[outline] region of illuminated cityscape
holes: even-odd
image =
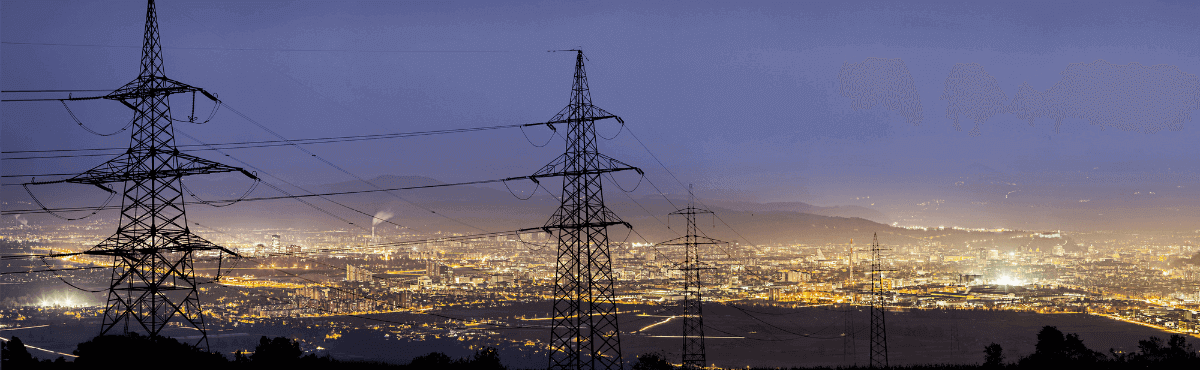
[[[204,287],[209,329],[213,332],[237,331],[238,327],[305,323],[314,337],[301,337],[309,350],[331,347],[346,331],[371,330],[386,333],[391,340],[421,340],[427,338],[466,338],[495,345],[506,344],[515,352],[539,353],[544,329],[496,330],[546,320],[544,306],[553,285],[553,250],[531,251],[525,243],[545,243],[547,234],[537,233],[465,241],[437,242],[454,234],[379,233],[375,236],[350,230],[298,233],[294,230],[227,230],[212,240],[233,248],[245,258],[224,260],[218,283]],[[1087,233],[1008,231],[972,231],[933,228],[906,235],[883,262],[894,270],[885,276],[889,309],[901,312],[950,310],[1052,314],[1078,313],[1133,323],[1164,332],[1199,335],[1200,266],[1180,262],[1197,253],[1190,234],[1117,238],[1112,233]],[[716,249],[703,256],[714,268],[704,277],[708,284],[704,296],[709,305],[748,305],[780,308],[862,306],[870,293],[866,268],[870,256],[848,242],[843,244],[784,244],[745,246],[752,253],[730,256]],[[670,316],[660,314],[681,298],[682,275],[668,261],[679,252],[646,243],[614,243],[615,270],[622,288],[618,298],[629,321],[649,317],[628,331],[671,336]],[[47,320],[49,315],[66,315],[79,322],[94,322],[100,313],[99,296],[61,289],[35,297],[7,298],[4,320],[15,326]],[[100,237],[98,230],[75,227],[43,228],[8,226],[3,235],[5,244],[37,254],[71,245],[84,246]],[[59,276],[79,286],[104,286],[108,274],[85,270],[5,276],[5,283],[55,284]],[[104,265],[104,260],[72,257],[49,262],[58,269]],[[197,261],[198,277],[215,278],[218,259],[210,255]],[[404,249],[373,247],[394,240],[430,240]],[[395,323],[345,319],[361,315],[384,318]]]

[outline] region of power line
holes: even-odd
[[[233,48],[211,47],[173,47],[163,46],[162,49],[175,50],[203,50],[226,51],[262,51],[285,52],[322,52],[345,53],[349,52],[366,53],[509,53],[532,52],[543,52],[541,51],[507,50],[376,50],[354,49],[302,49],[280,48]],[[142,48],[140,46],[89,44],[46,43],[34,42],[22,42],[2,41],[0,44],[13,45],[42,46],[81,47],[124,48]]]
[[[270,187],[286,195],[284,198],[295,199],[323,213],[364,230],[368,230],[364,227],[356,224],[315,205],[308,202],[302,198],[308,196],[296,196],[272,184],[264,182]],[[218,152],[261,173],[312,195],[311,192],[278,177],[270,174],[260,169],[222,151],[218,150]],[[338,202],[329,199],[324,196],[317,196],[320,198],[357,213],[365,215],[374,219],[374,216],[370,214]],[[196,142],[203,144],[203,142],[183,132],[179,132],[183,135]],[[246,200],[244,199],[239,199],[241,200],[223,201],[218,202],[230,202],[230,204]],[[398,226],[403,226],[386,220],[382,221]],[[193,198],[199,199],[192,194]]]
[[[816,337],[815,335],[820,333],[834,326],[834,324],[831,324],[817,331],[809,333],[799,333],[784,329],[773,324],[769,323],[764,320],[753,315],[741,308],[733,305],[725,305],[726,307],[730,307],[740,311],[744,314],[766,325],[789,334],[807,338],[822,339],[832,339],[841,338],[841,336],[829,337]]]
[[[265,181],[262,183],[285,194],[284,196],[249,197],[241,199],[230,199],[212,200],[207,202],[248,202],[287,199],[296,199],[317,197],[324,199],[329,196],[335,196],[409,190],[426,189],[445,187],[485,184],[527,179],[531,176],[521,176],[501,179],[483,180],[454,183],[449,183],[390,188],[322,193],[314,193],[293,195]],[[94,207],[65,207],[61,208],[7,210],[0,212],[0,215],[34,214],[54,212],[90,211],[98,208]],[[101,210],[119,209],[121,207],[113,205],[99,208]],[[256,168],[263,175],[275,177]],[[254,167],[234,158],[234,160],[250,167]],[[371,217],[372,215],[358,211]]]
[[[43,177],[58,176],[77,175],[78,173],[79,172],[67,173],[43,174],[34,174],[12,175],[0,175],[0,178],[19,177]],[[22,185],[20,184],[2,184],[7,186],[18,185]]]
[[[409,240],[385,243],[378,243],[363,247],[327,248],[305,253],[325,253],[352,250],[368,250],[386,248],[390,248],[439,242],[472,240],[531,231],[541,230],[541,227],[527,228],[513,230],[456,236],[442,237],[417,240]],[[281,253],[278,255],[299,255],[296,253]]]
[[[547,125],[544,121],[540,123],[514,124],[451,129],[394,133],[327,137],[320,137],[316,138],[250,141],[210,144],[198,144],[178,145],[177,148],[199,148],[192,151],[202,151],[274,147],[280,146],[321,144],[402,138],[429,136],[447,134],[472,132]],[[128,148],[86,148],[82,149],[61,149],[39,150],[5,151],[0,153],[7,154],[30,153],[62,153],[96,151],[106,151],[110,153],[15,157],[2,158],[1,160],[18,160],[86,157],[118,154]],[[31,175],[6,175],[6,177],[33,176]]]
[[[220,103],[228,109],[244,119],[281,140],[333,168],[381,191],[410,205],[424,210],[460,224],[481,231],[486,230],[438,212],[410,201],[359,176],[354,174],[322,157],[291,141],[241,112],[225,103]]]
[[[0,92],[5,93],[35,93],[58,92],[110,92],[113,90],[107,89],[103,90],[97,89],[86,90],[72,89],[62,89],[60,90],[4,90]]]
[[[678,179],[673,172],[668,169],[665,165],[636,135],[631,128],[626,128],[629,133],[643,148],[682,188],[687,189],[683,182]],[[730,225],[722,218],[718,214],[713,216],[733,232],[750,246],[755,244],[751,242],[739,232]],[[653,182],[648,179],[646,180],[658,191],[658,186],[654,186]],[[706,208],[711,208],[699,200],[696,201]],[[659,192],[670,202],[670,200],[660,190]]]
[[[107,268],[105,267],[77,267],[75,268],[68,268],[50,269],[38,270],[22,271],[4,272],[0,272],[0,275],[21,274],[31,273],[48,272],[57,272],[66,271],[81,270],[96,269]]]

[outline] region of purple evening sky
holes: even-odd
[[[161,1],[157,8],[168,77],[216,92],[226,103],[288,138],[387,133],[545,121],[567,103],[574,58],[571,53],[546,53],[550,49],[584,48],[594,104],[623,117],[629,127],[684,183],[694,183],[699,196],[766,202],[787,201],[875,208],[902,225],[1046,228],[1195,229],[1200,202],[1200,126],[1188,115],[1197,108],[1200,4],[1191,1],[977,2],[946,1],[614,2],[607,1],[537,2],[263,2]],[[4,1],[0,6],[0,83],[4,89],[114,89],[136,77],[145,8],[144,1]],[[530,174],[563,150],[560,138],[543,148],[532,147],[519,130],[509,130],[404,139],[313,146],[309,149],[365,178],[388,174],[429,176],[443,181],[469,181]],[[128,136],[96,137],[77,127],[59,103],[3,103],[0,144],[4,151],[128,146]],[[350,179],[291,147],[238,150],[239,157],[290,181],[315,185]],[[208,124],[176,123],[176,129],[210,143],[274,138],[226,110]],[[677,193],[682,190],[626,131],[600,146],[607,154],[646,169],[651,179]],[[3,160],[4,175],[81,172],[103,160],[102,156],[64,159]],[[115,131],[125,123],[130,112],[115,102],[75,102],[71,109],[96,131]],[[172,101],[176,115],[186,115],[191,100],[177,95]],[[525,131],[539,145],[551,134],[543,127]],[[614,121],[603,121],[597,129],[608,137],[620,130]]]

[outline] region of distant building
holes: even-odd
[[[374,279],[373,276],[375,274],[368,270],[351,265],[347,263],[346,270],[346,274],[345,281],[356,282],[370,282]]]
[[[432,260],[427,260],[426,263],[426,276],[434,277],[438,277],[444,274],[448,267],[444,266],[439,262]]]
[[[770,301],[779,301],[782,296],[782,287],[769,287],[768,290],[768,297]]]
[[[784,281],[789,282],[803,282],[810,281],[812,277],[811,273],[809,272],[798,270],[784,270],[783,273]]]

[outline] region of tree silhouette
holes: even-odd
[[[1151,337],[1145,340],[1139,340],[1139,352],[1120,355],[1115,355],[1117,361],[1126,363],[1137,368],[1195,368],[1200,367],[1200,357],[1195,350],[1187,341],[1185,335],[1173,334],[1165,343],[1160,337]]]
[[[637,362],[633,365],[632,370],[670,370],[675,367],[669,363],[661,353],[652,352],[640,355],[637,356]]]
[[[1064,366],[1068,364],[1086,364],[1100,362],[1107,358],[1104,354],[1087,348],[1077,334],[1072,333],[1065,335],[1054,326],[1045,326],[1037,335],[1038,339],[1034,353],[1020,360],[1021,367],[1031,367]]]
[[[1002,366],[1004,358],[1003,350],[1000,344],[992,343],[985,347],[984,350],[985,356],[984,367],[993,368]]]
[[[74,354],[78,356],[74,361],[76,368],[104,368],[127,367],[131,360],[147,364],[169,364],[176,369],[210,369],[228,362],[226,358],[218,353],[210,353],[190,344],[181,343],[175,339],[159,336],[144,336],[137,333],[130,333],[123,335],[102,335],[85,342],[78,344]]]
[[[304,352],[300,349],[298,341],[288,339],[284,337],[276,337],[272,339],[262,336],[256,349],[254,354],[250,356],[250,360],[255,364],[278,365],[295,364],[301,357]]]
[[[420,356],[413,359],[408,366],[409,368],[418,369],[446,369],[453,365],[453,362],[449,356],[439,352],[432,352],[425,355]]]
[[[32,357],[23,343],[19,338],[14,336],[10,342],[0,343],[0,364],[7,369],[26,368],[31,366],[36,363],[36,359]]]

